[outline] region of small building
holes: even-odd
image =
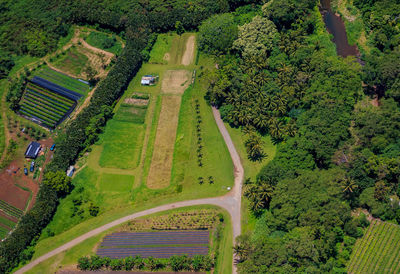
[[[28,146],[25,153],[25,157],[27,158],[36,159],[41,149],[41,147],[40,143],[36,142],[31,142]]]
[[[156,80],[158,77],[159,76],[148,75],[144,75],[141,79],[141,84],[144,85],[155,85],[156,81]]]
[[[75,167],[74,166],[70,166],[68,170],[67,171],[67,175],[68,177],[72,177],[74,173],[75,169]]]

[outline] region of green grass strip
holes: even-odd
[[[367,233],[360,239],[359,239],[355,245],[355,249],[354,249],[350,258],[350,263],[347,268],[349,272],[354,272],[352,271],[356,262],[357,262],[361,252],[366,248],[366,244],[371,236],[373,230],[374,231],[376,228],[376,221],[374,220],[370,225],[368,228]]]
[[[83,83],[76,79],[74,79],[66,75],[57,72],[52,70],[42,70],[39,74],[39,76],[43,78],[52,82],[56,82],[60,84],[62,87],[62,84],[69,85],[67,86],[73,87],[73,88],[83,92],[88,90],[89,86],[87,84]]]

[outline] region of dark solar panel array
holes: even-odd
[[[143,257],[168,258],[174,255],[185,255],[192,256],[197,254],[208,255],[209,231],[205,230],[202,231],[170,231],[148,232],[141,232],[127,233],[129,232],[116,233],[106,236],[101,244],[102,248],[98,249],[97,254],[102,257],[119,258],[140,255]]]
[[[40,77],[36,76],[35,75],[31,81],[31,82],[49,90],[50,90],[59,94],[75,101],[78,101],[83,95],[60,86],[53,83]]]

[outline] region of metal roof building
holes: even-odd
[[[28,146],[26,152],[25,151],[25,156],[26,158],[30,158],[34,159],[38,156],[39,150],[40,152],[41,147],[40,143],[35,142],[31,142]]]

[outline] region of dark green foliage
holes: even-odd
[[[48,172],[45,174],[43,179],[42,184],[47,185],[54,189],[58,194],[58,195],[62,196],[70,193],[71,189],[72,189],[71,178],[67,176],[65,172],[61,171],[56,171],[58,172]]]
[[[237,27],[234,22],[234,17],[230,14],[222,14],[220,15],[215,15],[203,22],[199,28],[199,32],[198,41],[200,49],[206,52],[211,53],[226,53],[231,47],[233,42],[237,37]]]
[[[9,52],[6,52],[2,50],[0,50],[0,79],[2,79],[6,77],[15,64]]]

